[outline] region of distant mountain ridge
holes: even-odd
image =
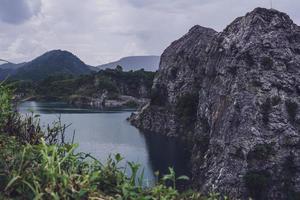
[[[9,77],[14,71],[15,70],[8,69],[4,69],[0,68],[0,80],[3,80]]]
[[[113,69],[118,65],[122,66],[124,71],[137,70],[142,69],[142,68],[146,71],[154,71],[158,70],[160,60],[160,56],[128,56],[130,57],[125,57],[120,59],[120,60],[97,66],[100,69],[104,69],[108,68]]]
[[[47,52],[31,61],[26,63],[17,64],[7,63],[0,65],[0,79],[3,79],[9,76],[11,79],[34,80],[41,80],[46,78],[52,75],[71,75],[78,76],[84,74],[88,74],[92,72],[89,65],[87,65],[76,56],[68,51],[58,50],[53,50],[48,52]]]
[[[21,67],[27,63],[25,62],[17,64],[13,63],[5,63],[0,65],[0,69],[17,69]]]
[[[0,60],[0,61],[7,62],[3,64],[0,64],[0,80],[3,80],[9,77],[15,73],[17,69],[25,64],[25,63],[16,64],[8,62],[8,61],[1,59]]]
[[[99,71],[99,70],[108,68],[113,69],[118,65],[122,66],[124,71],[137,70],[142,69],[142,68],[146,71],[155,71],[158,69],[160,58],[160,56],[133,56],[121,58],[120,60],[95,67],[86,64],[82,61],[76,56],[70,52],[62,50],[53,50],[45,53],[29,62],[25,62],[17,64],[11,63],[7,61],[3,60],[3,61],[8,63],[0,64],[0,80],[3,80],[7,78],[11,79],[40,81],[50,76],[63,75],[70,75],[77,76]]]

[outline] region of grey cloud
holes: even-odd
[[[31,18],[31,17],[39,12],[41,7],[41,1],[39,0],[0,0],[0,19],[5,22],[7,23],[14,24],[20,24]]]
[[[217,0],[163,0],[165,1],[159,0],[127,0],[128,3],[136,7],[144,7],[155,6],[153,7],[168,6],[172,7],[176,6],[192,6],[196,4],[199,5],[201,5],[213,2]],[[185,7],[181,7],[183,8]]]
[[[257,7],[270,7],[270,0],[154,0],[0,0],[0,57],[15,62],[27,61],[51,49],[63,49],[71,51],[88,64],[97,65],[119,59],[121,57],[133,55],[147,55],[151,54],[160,55],[169,44],[183,35],[193,26],[197,24],[220,31],[237,17],[241,16]],[[273,0],[273,7],[289,14],[296,24],[300,24],[299,0]],[[12,26],[6,22],[21,24],[17,26]],[[30,18],[30,23],[22,23]],[[32,18],[33,14],[38,16]]]

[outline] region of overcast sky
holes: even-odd
[[[184,34],[195,24],[213,28],[219,32],[234,19],[257,7],[270,7],[270,0],[0,0],[0,58],[16,62],[28,61],[45,52],[54,49],[64,49],[72,52],[88,64],[97,65],[118,59],[125,56],[138,55],[160,55],[171,42]],[[289,14],[296,24],[300,24],[300,0],[273,0],[273,7]]]

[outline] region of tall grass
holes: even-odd
[[[166,175],[152,188],[143,188],[142,181],[143,176],[137,173],[140,167],[137,163],[127,163],[131,171],[130,176],[126,176],[125,168],[119,167],[119,163],[124,159],[118,154],[113,157],[108,158],[107,162],[103,164],[84,153],[75,153],[76,145],[65,145],[61,146],[48,144],[42,139],[40,144],[34,145],[20,143],[12,137],[7,137],[2,135],[0,138],[1,143],[0,154],[0,188],[1,194],[0,199],[99,199],[115,199],[119,200],[140,199],[166,200],[173,199],[201,199],[200,195],[196,193],[181,194],[176,190],[175,186],[176,179],[187,179],[187,177],[182,177],[176,178],[174,170],[170,169],[170,174]],[[172,186],[166,186],[166,181],[172,181]]]
[[[220,199],[219,195],[214,193],[207,197],[202,196],[198,193],[191,191],[183,193],[179,193],[176,189],[176,181],[180,179],[187,180],[186,176],[177,177],[173,169],[169,169],[170,173],[164,176],[151,188],[147,188],[143,187],[143,173],[139,173],[140,165],[132,162],[128,162],[128,166],[131,171],[130,175],[126,175],[124,167],[119,167],[119,164],[124,158],[119,154],[109,157],[105,163],[101,163],[89,155],[84,153],[76,153],[77,144],[69,144],[64,142],[64,131],[66,127],[59,122],[55,123],[52,127],[49,126],[43,131],[39,124],[39,117],[33,114],[24,118],[13,110],[11,94],[8,89],[0,85],[0,195],[0,199],[38,200],[41,199],[45,200],[74,199],[87,199],[96,200],[105,199],[128,200],[165,200],[188,199]],[[171,186],[167,186],[166,182],[171,182]]]

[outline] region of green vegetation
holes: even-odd
[[[250,160],[254,159],[257,160],[265,160],[274,154],[273,144],[257,144],[252,151],[249,152],[247,158]]]
[[[180,195],[175,188],[160,184],[150,189],[143,189],[142,184],[142,176],[138,178],[138,173],[139,165],[132,163],[127,163],[131,170],[131,176],[126,176],[123,169],[118,167],[118,163],[123,159],[118,153],[113,159],[109,158],[106,164],[102,164],[93,158],[89,161],[90,156],[82,153],[75,153],[76,145],[48,145],[42,140],[40,144],[36,145],[20,145],[17,141],[12,138],[1,137],[1,146],[5,147],[0,149],[1,183],[0,189],[2,192],[2,198],[23,199],[97,199],[101,198],[114,199],[174,199]],[[175,180],[175,174],[165,175],[163,181]],[[181,179],[186,177],[178,177]]]
[[[194,94],[186,94],[178,98],[176,108],[176,113],[182,123],[185,127],[193,127],[194,122],[195,123],[197,116],[196,117],[197,113],[198,100],[199,98],[197,93],[192,93]]]
[[[11,114],[12,109],[11,98],[11,94],[9,89],[8,88],[1,85],[0,86],[0,119],[0,126],[2,126],[4,125]]]
[[[22,67],[18,68],[10,73],[11,74],[11,78],[19,80],[32,80],[39,81],[44,79],[51,75],[51,76],[62,75],[68,75],[78,76],[84,74],[89,74],[92,72],[89,67],[84,63],[77,57],[71,53],[66,51],[56,50],[46,52],[46,53],[29,62],[23,64]]]
[[[151,100],[151,104],[157,106],[163,106],[167,103],[168,99],[167,101],[167,96],[166,87],[162,85],[157,84],[151,91],[151,95],[150,96]]]
[[[272,68],[274,64],[273,60],[269,57],[263,57],[261,61],[261,65],[262,65],[264,69],[268,70],[272,69]]]
[[[287,195],[287,199],[291,200],[295,200],[299,199],[300,193],[298,192],[296,192],[295,187],[297,182],[295,179],[298,168],[295,162],[295,160],[296,156],[291,152],[290,151],[290,155],[287,156],[285,161],[283,164],[283,169],[281,173],[282,177],[282,184],[283,182],[282,191],[285,192]]]
[[[129,101],[124,105],[129,108],[134,108],[138,107],[138,104],[134,101]]]
[[[147,72],[143,70],[123,72],[121,66],[115,69],[100,70],[99,72],[87,75],[76,76],[68,75],[49,76],[48,78],[38,81],[27,81],[17,80],[19,81],[10,80],[9,86],[15,90],[15,94],[19,95],[21,99],[31,98],[39,100],[44,100],[53,99],[57,100],[70,101],[70,96],[95,98],[99,98],[101,94],[106,93],[108,99],[117,99],[119,95],[127,95],[139,98],[141,97],[145,98],[150,97],[145,94],[141,94],[139,91],[142,86],[146,89],[149,94],[151,89],[155,73],[153,72]]]
[[[294,122],[296,118],[298,108],[298,104],[297,103],[290,100],[287,100],[285,103],[287,112],[289,116],[290,121]]]
[[[270,183],[271,179],[271,175],[266,171],[265,170],[257,171],[253,170],[255,171],[248,171],[246,175],[244,176],[244,180],[250,196],[251,197],[255,199],[265,199],[264,194],[268,193],[266,191]]]
[[[176,188],[176,180],[186,180],[189,178],[184,176],[176,177],[174,170],[170,168],[170,173],[162,177],[153,187],[149,188],[143,187],[143,172],[139,173],[140,169],[140,165],[132,162],[128,162],[128,166],[131,172],[129,176],[125,172],[125,168],[119,167],[119,163],[124,159],[118,153],[113,157],[109,157],[105,164],[101,163],[88,154],[76,152],[76,144],[65,143],[64,136],[64,131],[67,127],[61,124],[60,120],[48,126],[46,130],[42,130],[39,124],[39,116],[33,114],[29,116],[22,117],[17,113],[13,111],[10,90],[6,87],[0,85],[0,121],[1,119],[0,129],[0,199],[18,199],[22,200],[33,199],[105,199],[128,200],[150,200],[203,199],[216,200],[221,198],[220,194],[216,193],[211,193],[207,198],[198,193],[191,191],[180,193]],[[171,187],[166,184],[171,182]]]
[[[248,50],[247,53],[246,51],[242,57],[247,65],[250,67],[252,67],[255,63],[255,61],[253,57],[250,53]]]
[[[278,105],[281,101],[281,100],[280,96],[273,96],[272,99],[272,106],[274,106]]]

